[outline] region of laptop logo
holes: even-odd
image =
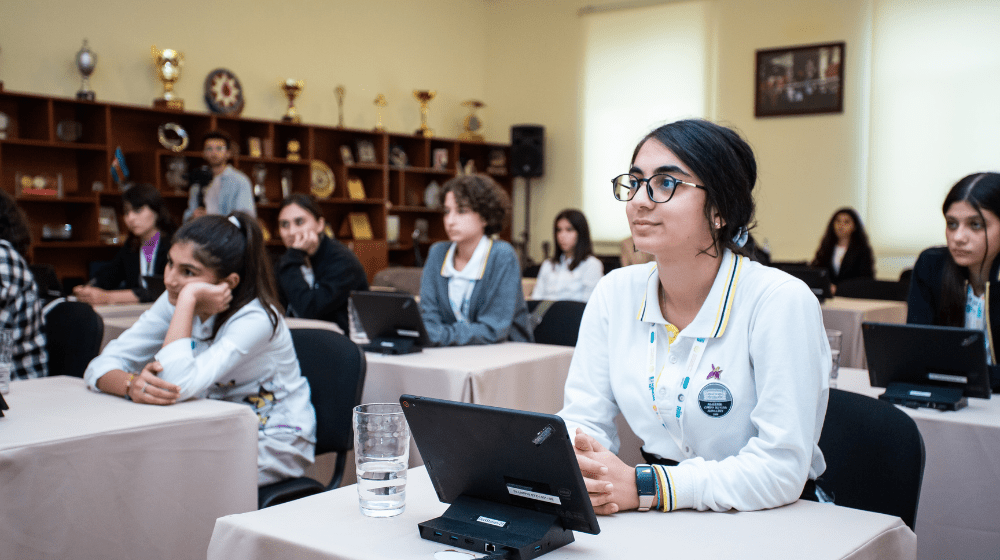
[[[551,425],[548,425],[540,431],[532,441],[536,446],[541,445],[544,441],[550,437],[553,432],[553,429]]]
[[[507,522],[494,519],[483,516],[479,516],[477,520],[479,522],[491,525],[502,528],[506,526]]]
[[[961,343],[962,348],[963,347],[967,347],[977,341],[978,335],[973,335],[964,339]]]

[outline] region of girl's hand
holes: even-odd
[[[227,310],[232,299],[231,290],[228,283],[222,282],[215,284],[204,282],[193,282],[184,286],[178,296],[178,305],[186,299],[194,302],[194,314],[200,316],[208,316],[217,314]]]
[[[297,249],[306,252],[309,256],[313,256],[318,249],[319,241],[318,235],[315,231],[309,230],[304,230],[297,233],[293,239],[291,248]]]
[[[595,513],[608,514],[639,508],[638,491],[635,482],[635,469],[627,465],[616,456],[606,449],[594,438],[577,427],[574,449]]]
[[[93,305],[102,305],[110,303],[110,296],[104,289],[92,286],[80,285],[73,288],[73,293],[79,301]]]
[[[156,375],[164,369],[158,361],[153,361],[146,365],[141,372],[132,382],[128,394],[132,401],[145,404],[164,405],[174,404],[179,396],[180,387],[161,379]]]

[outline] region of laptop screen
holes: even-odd
[[[381,338],[399,338],[412,340],[417,347],[424,347],[430,344],[416,300],[412,295],[399,292],[367,291],[353,291],[350,296],[359,320],[369,340],[374,341]]]

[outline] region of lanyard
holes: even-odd
[[[667,428],[663,412],[665,408],[669,413],[669,406],[657,406],[657,392],[665,365],[660,369],[659,373],[655,374],[657,350],[656,335],[656,323],[650,325],[649,344],[647,354],[647,373],[649,377],[649,388],[651,392],[653,409],[659,418],[663,427],[674,440],[679,449],[683,449],[683,426],[680,421],[683,409],[678,403],[675,408],[673,418],[680,429],[679,435],[674,431]],[[692,377],[697,369],[704,354],[704,350],[708,340],[704,338],[697,338],[691,348],[685,368],[685,374],[682,383],[682,389],[688,389]],[[668,349],[676,340],[680,332],[671,324],[664,327],[668,334]]]

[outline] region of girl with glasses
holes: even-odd
[[[588,223],[583,213],[574,209],[566,209],[559,213],[554,220],[555,253],[553,257],[542,263],[531,298],[535,300],[570,300],[586,302],[603,274],[603,264],[594,256]]]
[[[947,247],[932,247],[921,253],[913,269],[908,301],[908,323],[963,327],[983,330],[986,334],[987,354],[993,390],[1000,391],[1000,370],[997,366],[997,343],[989,334],[1000,332],[1000,290],[990,286],[1000,280],[1000,193],[1000,173],[976,173],[966,176],[954,185],[947,195],[942,208],[946,223]]]
[[[753,189],[758,171],[752,150],[736,132],[703,120],[685,120],[662,126],[643,138],[634,151],[629,172],[613,180],[613,196],[623,202],[637,250],[655,255],[655,262],[613,270],[599,282],[585,310],[567,382],[562,416],[575,434],[575,450],[596,512],[606,514],[632,509],[759,510],[783,505],[804,497],[816,500],[815,480],[826,468],[818,443],[826,409],[831,358],[818,300],[803,282],[749,259],[744,248],[754,215]],[[619,440],[614,420],[620,412],[643,444],[644,464],[632,469],[617,458]]]

